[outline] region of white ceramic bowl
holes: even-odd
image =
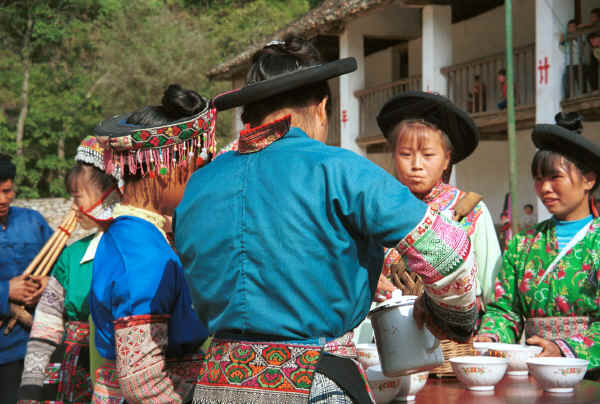
[[[489,345],[493,345],[495,343],[485,342],[473,342],[473,346],[478,355],[487,355],[488,349],[489,349]]]
[[[589,361],[575,358],[559,357],[539,357],[530,359],[526,362],[529,370],[535,379],[542,387],[546,391],[554,393],[569,393],[573,391],[574,386],[582,380],[586,372]]]
[[[379,355],[377,349],[376,344],[364,343],[366,344],[357,344],[356,346],[358,358],[359,361],[365,370],[372,366],[380,364]]]
[[[375,365],[370,367],[366,370],[366,374],[368,382],[377,404],[386,404],[392,401],[399,393],[401,385],[400,378],[392,378],[386,377],[383,373],[380,365]]]
[[[400,390],[396,399],[398,401],[413,401],[416,399],[416,395],[425,385],[428,379],[429,373],[427,371],[399,377],[400,383]]]
[[[456,376],[469,390],[480,391],[493,390],[496,384],[501,380],[505,373],[508,365],[507,359],[503,358],[484,356],[463,356],[448,359]]]
[[[511,376],[527,376],[528,373],[527,360],[535,357],[544,350],[538,346],[533,346],[516,344],[494,343],[488,343],[487,346],[488,350],[487,355],[492,356],[505,357],[508,362],[507,374]]]

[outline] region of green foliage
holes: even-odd
[[[137,110],[147,105],[159,105],[163,90],[171,83],[178,83],[209,97],[231,88],[230,82],[211,82],[203,75],[206,71],[299,17],[322,0],[130,0],[126,2],[119,0],[0,0],[0,151],[14,156],[19,172],[17,183],[19,197],[66,196],[63,181],[64,174],[72,165],[77,145],[82,138],[90,133],[99,121],[114,114]],[[28,108],[23,137],[23,156],[17,157],[16,135],[18,118],[23,106],[22,100],[25,66],[30,70]],[[232,112],[220,113],[217,129],[218,145],[225,145],[232,137]]]
[[[216,53],[216,60],[221,62],[229,57],[242,51],[251,43],[260,40],[282,28],[287,24],[309,11],[310,5],[308,0],[287,1],[283,0],[259,0],[249,1],[223,0],[223,7],[209,8],[203,18],[214,43],[213,48]]]

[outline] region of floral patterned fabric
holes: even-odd
[[[477,263],[477,296],[483,297],[484,302],[487,303],[493,300],[493,288],[494,280],[502,262],[501,252],[499,247],[494,225],[492,218],[484,202],[480,201],[469,214],[462,219],[459,223],[469,236]],[[440,182],[422,199],[430,208],[441,213],[445,217],[452,220],[456,204],[466,193],[453,186]],[[389,275],[391,267],[400,257],[396,249],[387,249],[382,274]]]
[[[317,399],[327,394],[351,401],[341,388],[329,380],[327,376],[316,378],[319,373],[318,363],[323,352],[351,360],[350,366],[356,366],[364,382],[364,387],[372,403],[374,403],[363,369],[357,359],[356,347],[352,341],[353,334],[351,332],[323,345],[290,344],[283,342],[256,342],[221,339],[217,338],[213,339],[200,370],[194,395],[194,404],[239,403],[272,403],[303,404],[309,402],[322,402]],[[313,386],[313,379],[321,380],[320,385]],[[322,385],[327,384],[328,388]]]
[[[495,302],[489,306],[488,311],[483,319],[480,335],[487,335],[500,342],[513,343],[517,342],[524,328],[524,320],[542,317],[565,317],[586,316],[592,319],[598,318],[600,298],[598,286],[600,259],[600,218],[594,218],[587,235],[572,248],[558,263],[552,272],[540,283],[540,280],[546,269],[559,253],[554,220],[550,219],[539,224],[535,228],[523,231],[512,239],[504,256],[503,266],[498,275],[495,287]],[[589,368],[600,367],[600,322],[592,321],[586,328],[581,326],[578,332],[569,334],[564,330],[567,337],[555,340],[565,356],[576,356],[590,361]]]

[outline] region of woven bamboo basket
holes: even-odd
[[[392,281],[396,287],[402,290],[403,295],[410,295],[419,296],[423,293],[424,285],[422,280],[419,275],[408,271],[404,262],[401,260],[391,266],[391,273]],[[472,343],[460,344],[450,340],[441,340],[440,345],[444,358],[444,363],[440,366],[432,370],[431,373],[439,377],[450,376],[455,376],[450,363],[448,359],[460,356],[471,355],[476,355],[476,351],[473,347]]]

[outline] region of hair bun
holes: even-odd
[[[258,52],[254,54],[251,67],[248,73],[247,80],[248,84],[266,80],[279,75],[295,71],[305,67],[321,64],[322,60],[319,52],[315,46],[309,41],[297,37],[291,36],[282,41],[273,41]]]
[[[572,112],[566,113],[560,112],[555,115],[556,124],[568,130],[580,132],[583,128],[582,123],[583,119],[582,115],[576,112]]]
[[[203,110],[206,106],[206,100],[196,92],[192,90],[185,90],[178,84],[171,84],[165,91],[161,101],[162,105],[168,114],[170,118],[174,120],[193,115]]]

